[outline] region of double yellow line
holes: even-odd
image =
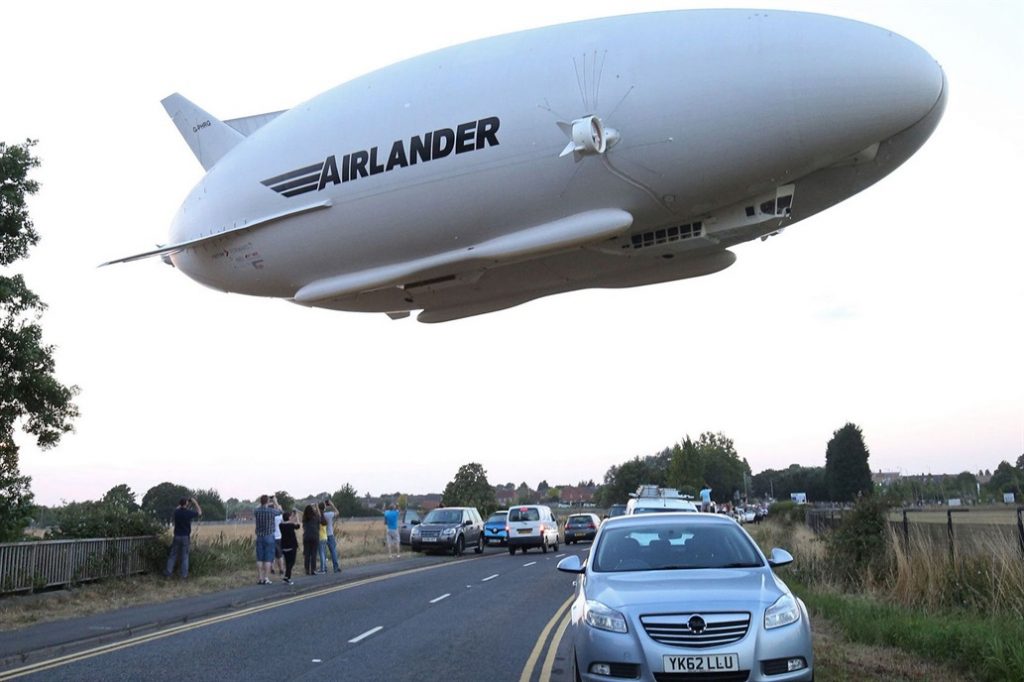
[[[540,670],[539,682],[550,682],[554,660],[570,618],[570,607],[575,598],[574,594],[560,605],[553,616],[548,622],[540,634],[520,675],[519,682],[531,682],[535,669],[546,644],[547,652]],[[555,627],[555,633],[550,642],[547,641],[553,627]]]
[[[356,581],[303,594],[247,608],[227,614],[219,615],[172,627],[155,632],[130,638],[126,640],[100,646],[6,671],[0,671],[0,680],[10,680],[20,677],[45,671],[50,669],[146,643],[185,632],[247,616],[264,611],[393,578],[422,572],[450,565],[450,563],[441,563],[430,566],[415,568]]]

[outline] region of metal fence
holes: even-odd
[[[911,538],[915,533],[919,536],[934,536],[934,540],[945,537],[951,559],[955,557],[958,543],[964,540],[980,540],[979,534],[984,534],[984,541],[1015,542],[1024,556],[1024,506],[1017,506],[1016,511],[1016,528],[1008,524],[972,523],[970,512],[971,508],[948,508],[944,509],[904,508],[898,511],[903,515],[900,521],[890,520],[890,524],[899,534],[905,546],[909,546]],[[805,510],[805,524],[817,534],[836,529],[842,522],[844,513],[849,511],[842,508],[809,508]],[[944,512],[946,517],[946,524],[913,522],[912,518],[915,514]],[[958,524],[965,526],[960,533],[954,532]],[[961,520],[955,523],[953,519],[959,516]]]
[[[147,571],[146,548],[156,540],[155,536],[117,538],[60,540],[0,544],[0,592],[30,591],[104,578],[125,576]]]

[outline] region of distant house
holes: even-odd
[[[593,488],[582,486],[562,486],[559,488],[560,496],[560,502],[572,506],[587,506],[592,505],[595,491]]]
[[[872,473],[872,483],[877,486],[887,487],[900,480],[902,475],[898,472],[885,472],[879,471],[876,473]]]

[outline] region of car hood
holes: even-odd
[[[456,528],[460,526],[460,523],[432,523],[430,524],[422,523],[418,526],[421,531],[427,530],[432,531],[437,531],[449,528]]]
[[[753,569],[699,569],[605,573],[592,573],[587,576],[586,596],[615,609],[637,614],[656,612],[708,610],[750,610],[767,608],[781,596],[789,591],[768,567]]]

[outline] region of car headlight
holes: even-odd
[[[771,606],[765,611],[764,622],[765,629],[771,629],[781,627],[800,620],[800,612],[799,607],[795,599],[790,595],[786,594],[781,597]]]
[[[628,632],[628,629],[625,617],[619,612],[595,600],[587,600],[585,605],[584,618],[587,624],[595,628],[613,632],[624,633]]]
[[[456,528],[452,527],[448,527],[450,528],[444,528],[441,533],[444,536],[451,536],[455,534],[456,532]]]
[[[414,526],[411,530],[411,536],[419,536],[420,532],[420,528],[418,526]]]

